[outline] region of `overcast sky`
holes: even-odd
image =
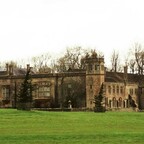
[[[0,0],[0,60],[8,60],[20,58],[25,58],[41,54],[47,52],[51,53],[57,56],[63,52],[67,47],[81,46],[99,50],[99,51],[103,52],[107,60],[114,49],[118,49],[122,57],[126,52],[131,47],[133,43],[138,42],[143,44],[144,40],[144,0]]]

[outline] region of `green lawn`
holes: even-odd
[[[34,111],[28,112],[9,109],[0,109],[0,144],[134,144],[132,143],[139,144],[144,144],[144,113],[140,112],[108,112],[104,113],[84,112],[58,112]]]

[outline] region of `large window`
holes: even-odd
[[[97,63],[97,65],[95,65],[95,70],[98,71],[100,70],[100,67]]]
[[[92,65],[90,63],[89,67],[89,71],[92,71]]]
[[[113,85],[113,93],[115,93],[115,85]]]
[[[123,94],[123,86],[121,86],[120,89],[120,93]]]
[[[50,87],[44,86],[40,86],[39,89],[39,97],[49,97],[50,95]]]
[[[135,95],[139,94],[138,93],[138,89],[136,87],[135,89]]]
[[[35,84],[35,89],[33,93],[35,98],[46,98],[50,96],[51,96],[50,90],[51,90],[50,86],[50,82],[47,82],[43,81],[45,82],[40,82]]]
[[[10,87],[8,86],[3,86],[2,89],[2,93],[3,99],[9,99],[10,97]]]
[[[119,94],[119,86],[117,84],[117,94]]]
[[[131,87],[129,90],[129,94],[132,95],[133,95],[133,89]]]
[[[108,86],[108,91],[110,95],[111,93],[111,86]]]

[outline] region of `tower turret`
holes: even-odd
[[[87,55],[85,60],[86,66],[86,107],[92,109],[94,106],[94,100],[95,94],[96,96],[99,92],[101,85],[104,81],[105,77],[104,62],[104,58],[102,57],[98,57],[97,53],[94,51],[91,56],[89,56]]]

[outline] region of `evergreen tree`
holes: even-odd
[[[19,92],[17,97],[17,101],[18,105],[17,104],[17,109],[24,110],[29,110],[31,109],[32,99],[32,82],[30,73],[31,71],[32,70],[28,69],[24,80],[20,87]]]
[[[105,112],[105,108],[102,103],[103,101],[104,96],[103,95],[103,84],[102,84],[98,95],[95,96],[95,103],[94,112]]]

